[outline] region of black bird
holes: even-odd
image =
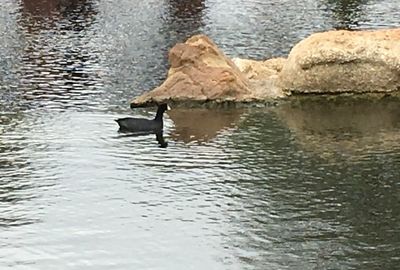
[[[114,120],[119,124],[120,128],[119,127],[119,132],[123,132],[144,133],[157,133],[163,130],[163,113],[167,110],[171,108],[166,104],[162,104],[158,106],[157,112],[155,118],[151,120],[149,119],[136,118],[128,117]]]

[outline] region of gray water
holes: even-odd
[[[212,1],[56,0],[0,0],[0,269],[364,269],[400,269],[400,108],[398,99],[339,98],[331,99],[320,97],[301,99],[265,108],[231,109],[172,109],[166,116],[164,138],[169,147],[161,148],[154,135],[131,137],[118,134],[115,118],[128,115],[152,117],[154,108],[129,110],[129,99],[162,83],[168,69],[167,52],[170,47],[194,34],[204,33],[211,37],[227,55],[256,59],[286,55],[294,44],[311,33],[336,28],[360,29],[398,27],[400,23],[400,6],[397,0],[375,1],[361,0],[241,1]]]

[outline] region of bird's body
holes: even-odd
[[[115,120],[119,125],[120,127],[120,132],[148,132],[146,131],[152,132],[161,131],[163,128],[163,123],[155,120],[155,119],[151,120],[147,119],[136,118],[126,117],[127,118],[122,118]]]
[[[168,110],[168,104],[162,104],[158,106],[157,114],[154,119],[133,118],[131,117],[122,118],[115,120],[119,125],[120,127],[119,131],[122,132],[145,133],[155,133],[159,132],[163,130],[163,115],[164,111]]]

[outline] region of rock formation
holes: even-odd
[[[239,102],[249,102],[265,99],[266,91],[253,91],[249,80],[229,58],[225,56],[209,38],[203,35],[196,35],[187,40],[185,43],[179,43],[172,48],[169,53],[169,57],[170,67],[167,78],[159,87],[134,99],[131,103],[131,107],[144,106],[148,104],[170,101],[180,102],[191,101],[205,102],[207,101],[224,102],[228,101]]]
[[[249,85],[256,97],[260,101],[274,99],[283,97],[287,96],[281,91],[283,90],[276,85],[278,76],[282,69],[286,61],[286,58],[275,58],[264,61],[259,61],[244,59],[236,58],[232,58],[233,61],[244,75],[247,79],[249,81]]]
[[[288,58],[279,75],[278,86],[287,93],[337,93],[346,92],[355,93],[378,92],[392,92],[400,89],[400,29],[392,29],[390,30],[368,31],[332,31],[314,34],[297,44],[291,51]]]
[[[184,43],[179,43],[172,48],[169,53],[170,69],[166,80],[157,88],[134,99],[131,103],[132,107],[149,105],[166,101],[183,102],[202,102],[213,101],[217,103],[222,102],[264,102],[296,94],[316,93],[321,94],[354,93],[398,92],[400,88],[400,29],[395,29],[372,31],[332,31],[314,34],[297,44],[291,51],[287,59],[277,58],[261,61],[241,59],[236,58],[232,60],[225,56],[210,39],[203,35],[193,36]]]
[[[224,55],[210,39],[202,35],[198,35],[191,38],[184,43],[179,43],[170,50],[169,55],[170,68],[167,78],[164,83],[152,91],[143,95],[132,101],[133,106],[148,103],[158,102],[170,100],[177,101],[235,100],[244,101],[252,99],[252,93],[249,87],[249,82],[241,73],[231,60]]]

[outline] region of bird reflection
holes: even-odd
[[[119,132],[124,135],[120,135],[119,137],[133,137],[146,136],[154,134],[156,135],[156,140],[159,145],[160,148],[166,148],[168,147],[168,143],[165,139],[163,135],[163,131],[160,131],[156,132],[141,132],[129,133]]]
[[[157,132],[156,135],[156,139],[158,143],[161,148],[166,148],[168,146],[168,142],[166,142],[163,136],[163,132]]]

